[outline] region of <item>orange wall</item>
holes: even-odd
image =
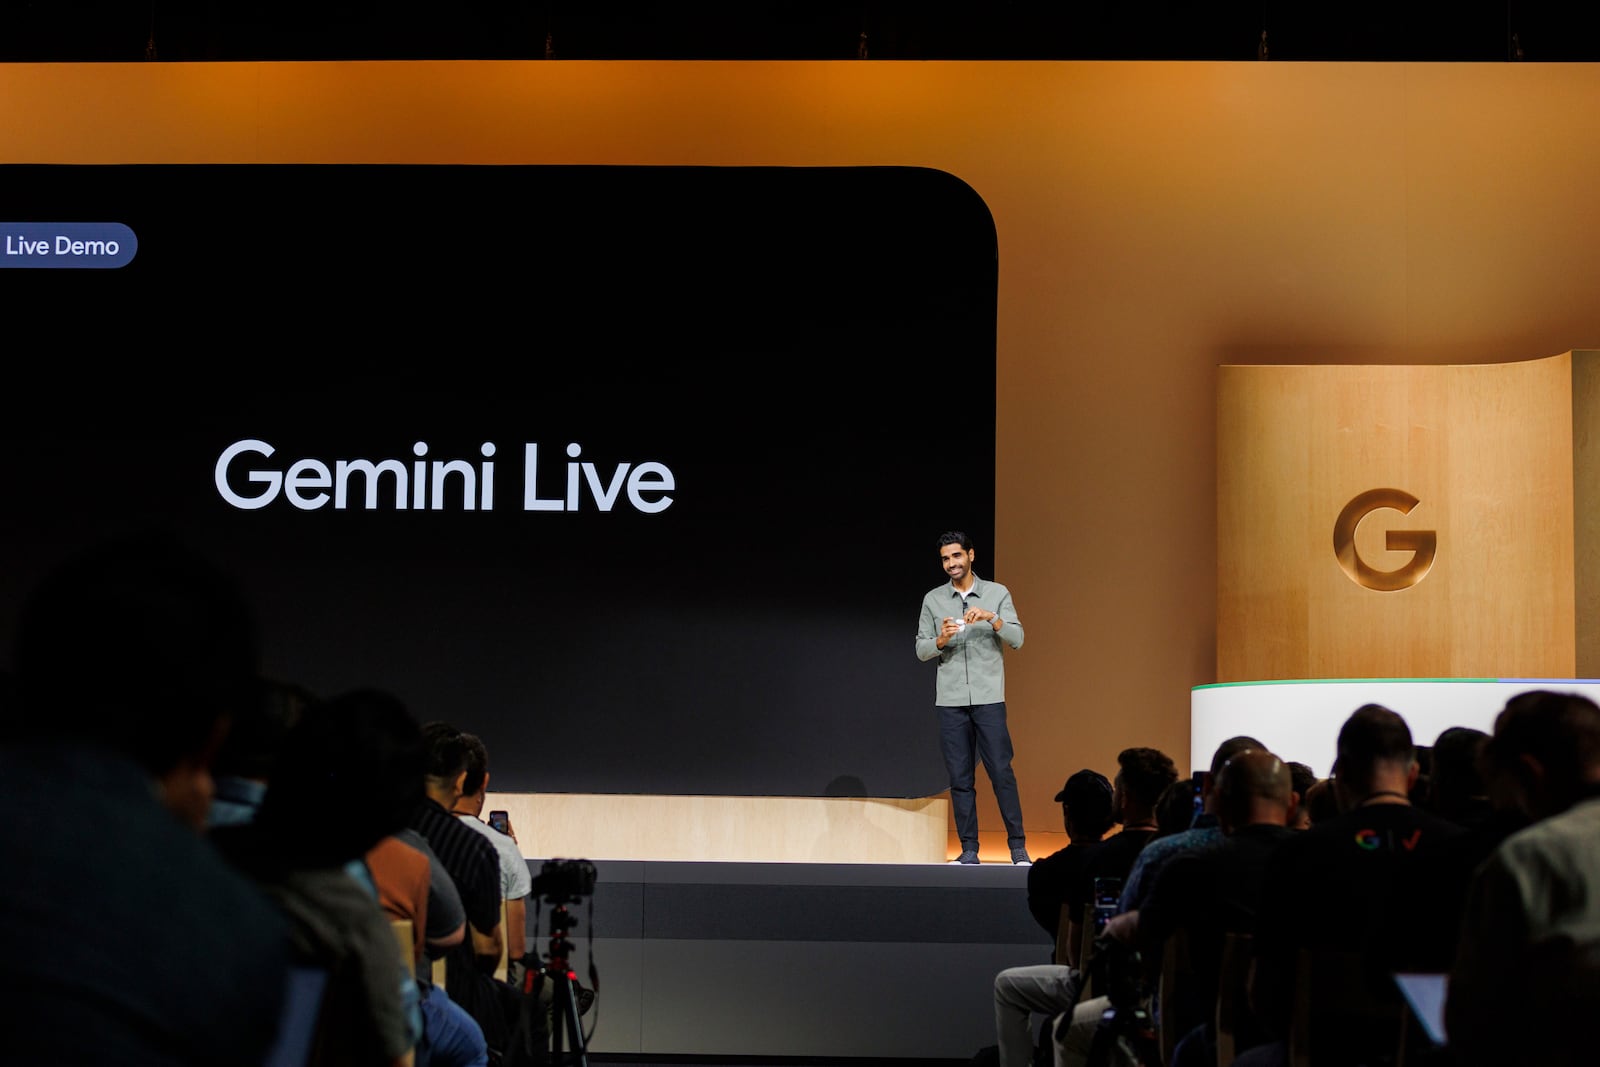
[[[1600,68],[1579,64],[843,63],[664,62],[0,65],[0,160],[7,162],[400,162],[594,164],[920,165],[945,169],[968,181],[992,207],[1000,236],[997,541],[985,557],[1014,592],[1029,638],[1011,664],[1010,703],[1026,812],[1032,831],[1060,830],[1052,795],[1067,773],[1087,764],[1109,772],[1120,747],[1154,743],[1186,765],[1189,686],[1213,680],[1216,602],[1215,393],[1219,363],[1495,363],[1600,346],[1600,198]],[[907,655],[917,593],[907,591]],[[999,826],[985,797],[985,826]]]

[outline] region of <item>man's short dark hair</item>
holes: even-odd
[[[259,661],[256,616],[237,585],[211,562],[172,536],[156,533],[115,539],[73,556],[54,570],[31,592],[18,618],[13,659],[21,715],[12,718],[19,735],[109,749],[130,757],[157,776],[206,751],[230,716],[250,706]]]
[[[403,828],[423,794],[424,743],[417,724],[403,704],[390,693],[369,689],[347,692],[310,709],[288,733],[258,817],[259,826],[293,866],[324,867],[342,864],[365,853],[381,840]]]
[[[1319,779],[1311,767],[1301,762],[1289,762],[1287,765],[1291,775],[1291,783],[1293,792],[1303,802],[1312,785]]]
[[[470,733],[462,733],[461,738],[467,753],[466,775],[462,790],[463,796],[475,796],[483,790],[486,782],[488,770],[488,760],[486,747],[478,736]]]
[[[1163,792],[1179,776],[1175,764],[1171,758],[1157,749],[1146,747],[1125,748],[1118,756],[1119,774],[1125,791],[1136,803],[1153,811]]]
[[[1430,787],[1430,803],[1448,808],[1452,808],[1470,798],[1486,796],[1487,791],[1481,770],[1479,758],[1490,737],[1485,731],[1463,726],[1453,726],[1439,733],[1432,747],[1433,756]]]
[[[961,531],[948,531],[940,535],[937,546],[939,550],[949,545],[954,544],[961,546],[963,550],[969,553],[972,551],[972,543],[967,534]]]
[[[1497,716],[1492,737],[1484,745],[1484,763],[1494,771],[1517,770],[1520,755],[1529,755],[1536,759],[1555,783],[1568,789],[1588,779],[1590,770],[1600,765],[1600,706],[1582,695],[1536,690],[1514,696]]]
[[[213,775],[270,781],[277,757],[290,730],[317,701],[309,690],[297,684],[272,678],[258,680],[256,702],[233,717],[227,736],[212,765]]]
[[[1190,829],[1194,819],[1196,790],[1195,779],[1191,778],[1177,778],[1163,790],[1156,805],[1155,815],[1159,833],[1164,836]]]
[[[1336,775],[1348,788],[1363,789],[1370,785],[1375,767],[1385,763],[1409,766],[1415,759],[1415,749],[1411,732],[1405,720],[1397,713],[1379,704],[1367,704],[1359,708],[1348,717],[1338,733]]]
[[[468,768],[468,753],[463,733],[456,727],[443,721],[432,721],[423,725],[422,734],[426,752],[426,763],[425,774],[428,779],[441,785],[453,787],[456,780]]]

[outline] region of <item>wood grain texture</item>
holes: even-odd
[[[524,857],[583,858],[594,860],[864,863],[931,863],[947,859],[948,797],[897,799],[841,797],[815,798],[502,793],[490,795],[485,807],[506,809]]]
[[[1218,680],[1390,677],[1569,677],[1574,671],[1572,358],[1566,354],[1516,363],[1460,366],[1233,366],[1221,368],[1218,397]],[[1410,588],[1382,592],[1361,585],[1341,568],[1334,552],[1334,520],[1354,497],[1374,489],[1397,489],[1419,500],[1408,514],[1391,507],[1370,512],[1355,529],[1355,551],[1371,568],[1387,572],[1405,568],[1414,553],[1385,547],[1389,531],[1434,530],[1439,548],[1431,570]]]
[[[1573,351],[1573,490],[1575,527],[1574,538],[1575,656],[1575,675],[1582,678],[1600,677],[1600,350]]]

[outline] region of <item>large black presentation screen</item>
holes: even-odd
[[[625,167],[136,165],[0,167],[10,415],[0,470],[5,635],[22,595],[63,554],[113,534],[155,525],[175,531],[241,580],[263,620],[266,670],[325,695],[366,685],[395,691],[421,720],[445,719],[485,737],[500,791],[925,796],[945,788],[932,710],[933,668],[912,653],[920,595],[940,581],[935,538],[949,527],[972,533],[987,576],[994,508],[996,241],[990,214],[972,189],[944,172],[910,168],[629,168]]]

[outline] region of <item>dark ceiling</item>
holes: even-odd
[[[486,0],[108,0],[0,0],[0,61],[171,61],[444,59],[1089,60],[1257,60],[1264,29],[1268,59],[1289,61],[1572,62],[1600,60],[1600,5],[1548,0],[1461,0],[1455,3],[1297,0],[1040,3],[746,3],[742,5]]]

